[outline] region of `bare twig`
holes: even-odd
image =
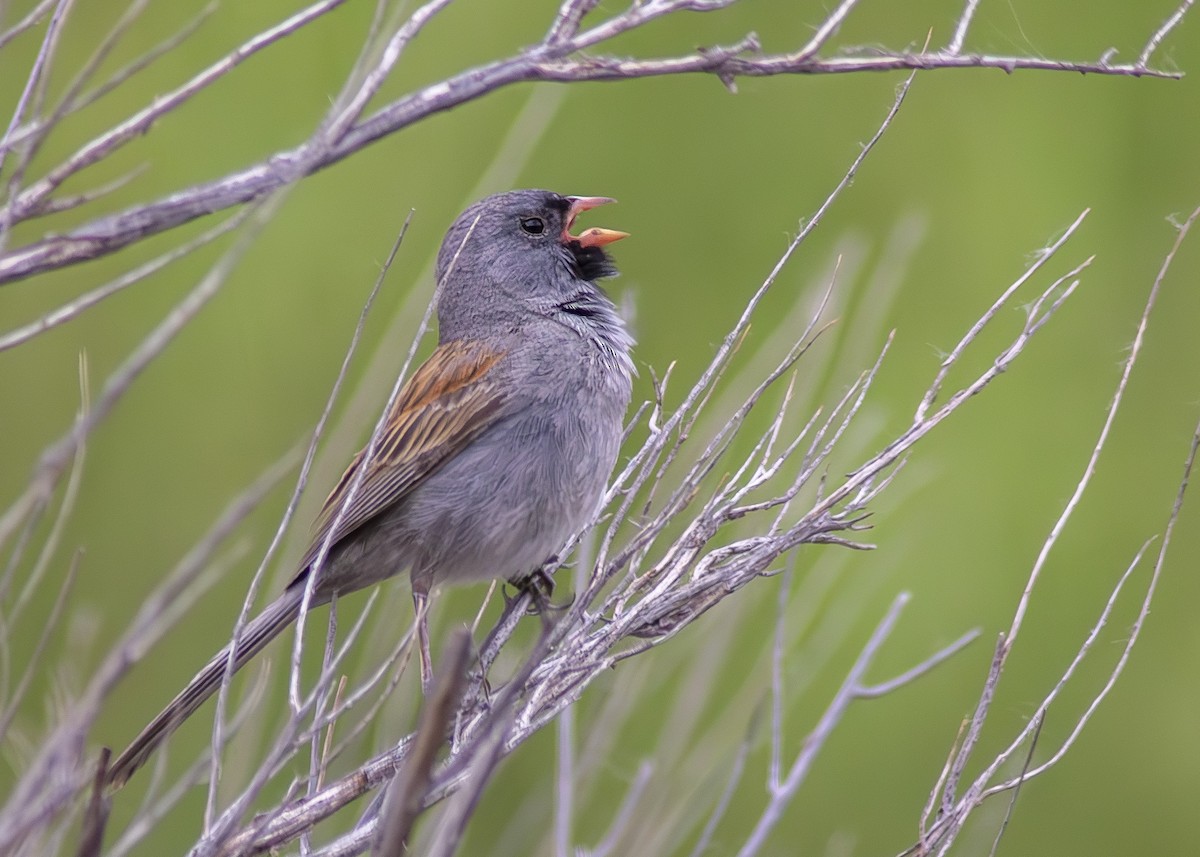
[[[963,12],[958,21],[951,41],[945,49],[947,55],[958,55],[961,51],[969,28],[979,4],[980,0],[966,0]]]
[[[222,235],[237,228],[254,209],[248,208],[235,214],[217,226],[192,240],[173,248],[148,262],[131,270],[109,282],[73,299],[35,321],[0,336],[0,351],[18,346],[44,332],[74,319],[81,313],[111,296],[159,271],[174,261],[211,242]]]
[[[109,800],[105,792],[106,773],[111,754],[109,748],[103,748],[100,753],[88,803],[84,817],[82,831],[77,851],[78,857],[99,857],[110,808]]]
[[[7,30],[0,34],[0,48],[2,48],[10,41],[35,26],[38,22],[58,0],[42,0],[26,14],[26,16]]]
[[[635,812],[638,802],[649,783],[654,767],[648,762],[643,762],[639,766],[636,776],[631,784],[611,826],[604,839],[593,850],[576,849],[576,857],[609,857],[614,851]]]
[[[962,646],[957,642],[936,653],[900,676],[873,688],[863,683],[864,676],[882,647],[891,634],[900,615],[910,599],[909,593],[901,593],[893,601],[889,609],[866,643],[846,678],[814,728],[807,736],[801,751],[792,762],[785,777],[777,783],[769,783],[769,801],[747,839],[738,852],[738,857],[751,857],[761,851],[769,835],[782,816],[784,809],[797,793],[817,756],[853,701],[877,695],[876,687],[901,687],[903,678],[914,679],[940,663]],[[782,743],[784,737],[778,732],[772,735],[773,744]]]
[[[432,691],[427,699],[404,767],[397,773],[387,791],[382,810],[383,823],[372,853],[373,857],[396,857],[409,853],[408,843],[413,824],[422,808],[436,754],[450,732],[464,684],[471,642],[467,631],[459,631],[452,636],[444,652]]]
[[[1166,38],[1182,21],[1184,16],[1194,4],[1194,0],[1183,0],[1180,4],[1154,33],[1147,42],[1135,64],[1135,68],[1144,68],[1148,66],[1151,58]]]
[[[1034,730],[1029,743],[1029,748],[1025,758],[1021,772],[1017,780],[1017,785],[1013,788],[1010,800],[1003,820],[998,829],[988,857],[995,857],[1000,841],[1010,822],[1021,790],[1021,785],[1027,777],[1030,765],[1037,747],[1037,743],[1044,723],[1044,713],[1039,713]]]

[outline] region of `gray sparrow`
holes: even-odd
[[[123,785],[157,747],[219,688],[229,665],[237,671],[298,617],[309,575],[316,573],[310,605],[320,605],[408,570],[416,612],[423,684],[430,675],[425,603],[434,585],[528,577],[595,516],[617,456],[624,415],[631,397],[631,336],[598,281],[617,272],[604,247],[627,234],[595,227],[574,236],[570,231],[578,214],[612,200],[600,197],[570,197],[543,190],[518,190],[488,197],[465,210],[448,230],[437,259],[438,346],[403,386],[368,462],[360,451],[326,501],[296,575],[281,595],[244,627],[231,660],[228,646],[216,655],[111,765],[108,778],[112,787]],[[327,541],[329,551],[318,568],[313,566]],[[356,491],[351,492],[359,467],[365,467]]]

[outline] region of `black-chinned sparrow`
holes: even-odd
[[[425,602],[433,586],[498,578],[519,580],[538,568],[595,515],[618,452],[623,417],[631,397],[632,340],[614,306],[596,282],[617,272],[604,247],[626,233],[592,227],[575,237],[570,231],[577,214],[613,200],[599,197],[567,197],[543,190],[520,190],[491,196],[466,209],[448,230],[437,259],[439,346],[402,388],[353,498],[345,503],[365,451],[359,453],[325,503],[297,574],[282,594],[244,627],[231,666],[237,671],[298,617],[311,568],[327,539],[331,546],[317,573],[311,604],[318,605],[409,570],[418,619],[423,681],[429,676]],[[220,687],[229,659],[228,647],[217,654],[116,760],[109,771],[109,784],[122,786],[172,732]]]

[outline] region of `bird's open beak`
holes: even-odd
[[[568,197],[570,204],[563,233],[563,241],[576,241],[584,247],[601,247],[626,237],[629,233],[597,227],[589,228],[578,236],[570,235],[570,230],[578,214],[604,204],[615,203],[615,199],[603,197]]]

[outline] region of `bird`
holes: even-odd
[[[595,226],[574,236],[571,231],[578,214],[616,200],[531,189],[494,194],[466,208],[448,229],[437,256],[435,301],[439,340],[433,353],[406,381],[389,412],[379,439],[358,453],[324,503],[294,577],[280,595],[244,626],[231,657],[229,645],[216,654],[111,765],[106,778],[111,789],[121,788],[163,742],[219,688],[227,672],[240,669],[299,616],[310,574],[313,607],[408,571],[416,616],[423,687],[431,678],[426,608],[432,587],[493,579],[526,580],[596,516],[617,457],[632,389],[634,341],[611,299],[597,282],[618,273],[606,246],[628,234]]]

